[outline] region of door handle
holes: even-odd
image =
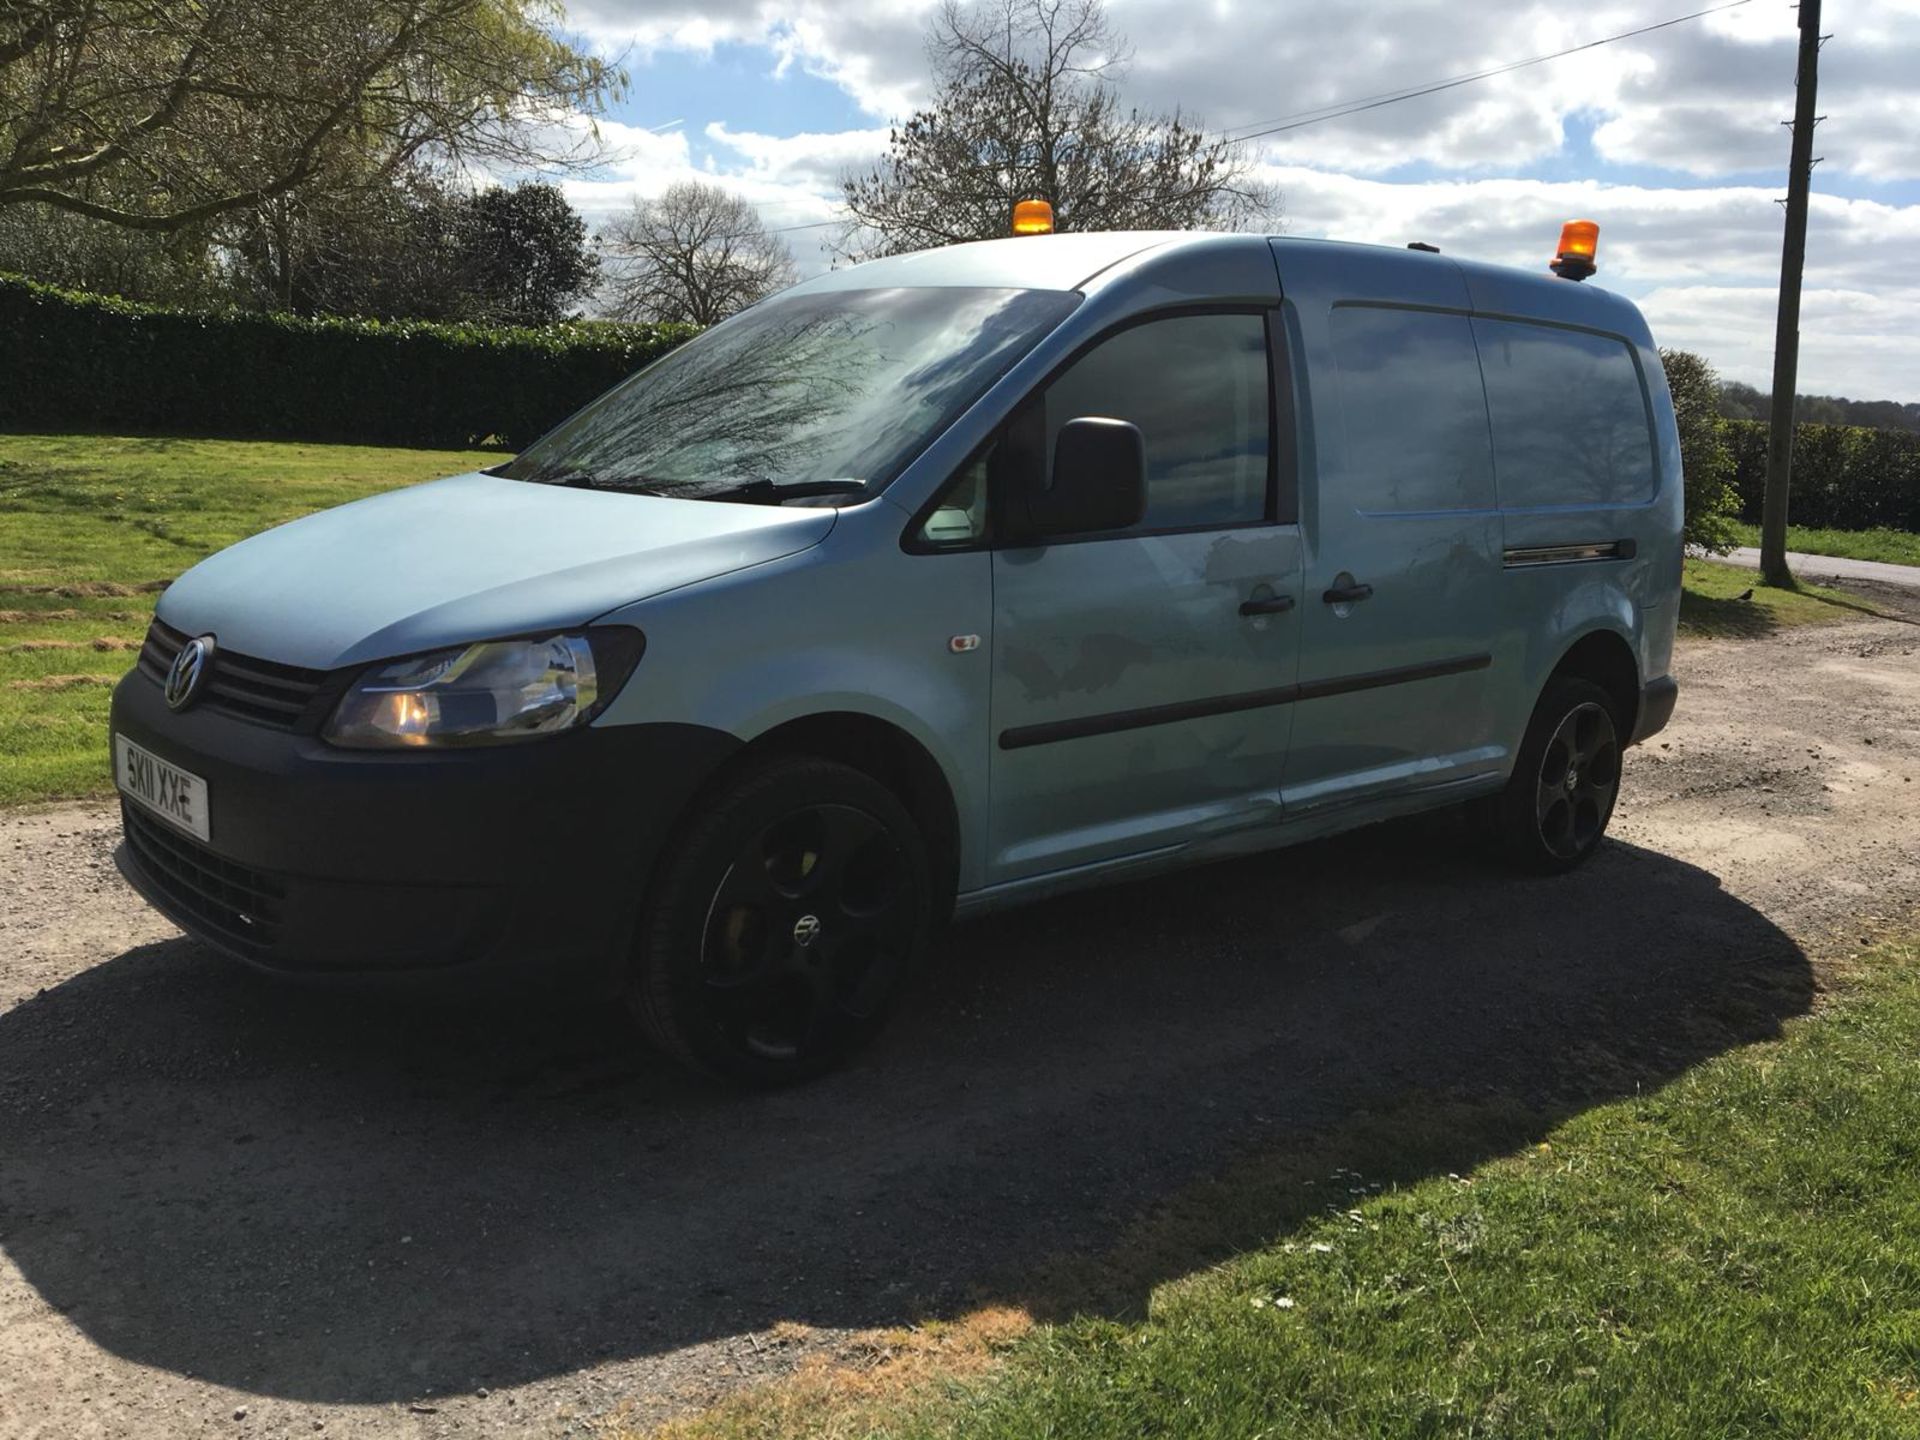
[[[1368,599],[1373,593],[1373,586],[1365,583],[1354,583],[1328,589],[1323,593],[1322,600],[1328,604],[1350,603]]]
[[[1293,609],[1295,602],[1291,595],[1274,595],[1243,601],[1239,608],[1239,614],[1244,617],[1258,616],[1282,613]]]

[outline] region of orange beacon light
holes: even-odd
[[[1549,268],[1562,278],[1579,281],[1592,276],[1597,270],[1595,262],[1599,229],[1597,223],[1590,220],[1573,220],[1565,223],[1561,233],[1557,258]]]
[[[1052,233],[1054,226],[1052,206],[1047,201],[1040,199],[1023,199],[1014,204],[1012,216],[1012,234],[1017,235],[1035,235]]]

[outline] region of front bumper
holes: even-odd
[[[114,691],[112,730],[208,781],[210,838],[205,844],[124,800],[125,838],[115,859],[136,891],[189,933],[261,969],[307,978],[473,980],[611,988],[618,983],[633,924],[658,852],[701,785],[739,746],[731,736],[699,726],[664,724],[593,728],[517,745],[397,753],[337,750],[314,735],[281,731],[202,708],[171,712],[153,678],[135,670]]]

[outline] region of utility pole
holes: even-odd
[[[1777,320],[1761,542],[1761,572],[1763,584],[1789,587],[1793,582],[1785,560],[1799,338],[1799,321],[1811,172],[1820,32],[1820,0],[1800,0],[1795,102]]]

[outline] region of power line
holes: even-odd
[[[824,228],[845,223],[842,219],[830,219],[821,221],[773,228],[763,228],[761,233],[770,234],[780,234]],[[739,236],[727,237],[728,238],[746,238]]]
[[[1239,144],[1455,88],[1661,30],[1745,5],[1751,0],[1730,0],[1726,3],[1584,43],[1560,51],[1516,61],[1398,91],[1390,91],[1280,117],[1271,121],[1254,122],[1257,128],[1248,133],[1223,138],[1223,144]]]

